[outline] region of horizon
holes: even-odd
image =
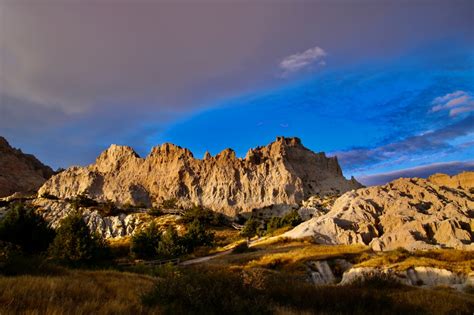
[[[0,133],[14,147],[35,155],[40,161],[55,168],[89,164],[112,143],[131,146],[141,157],[154,146],[167,142],[189,149],[197,157],[208,151],[214,156],[226,148],[232,148],[240,158],[251,148],[269,143],[279,136],[297,136],[308,149],[337,157],[345,176],[358,178],[367,183],[384,183],[394,176],[426,176],[431,172],[453,174],[474,169],[474,29],[472,17],[474,2],[470,1],[377,2],[359,0],[349,3],[322,1],[264,3],[198,1],[197,4],[145,1],[131,3],[97,0],[81,3],[66,0],[53,2],[0,0]]]

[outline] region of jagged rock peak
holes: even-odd
[[[0,136],[0,149],[8,148],[12,148],[11,147],[9,143],[4,137]]]
[[[34,155],[23,153],[20,149],[16,149],[11,146],[5,138],[0,136],[0,197],[8,196],[16,192],[25,193],[35,192],[44,182],[54,174],[54,171],[49,167],[40,162]]]
[[[276,141],[264,147],[258,147],[248,152],[246,159],[238,159],[233,149],[225,149],[214,157],[207,153],[203,160],[195,159],[189,150],[168,143],[155,147],[147,158],[142,159],[129,147],[113,146],[101,155],[96,163],[82,169],[71,169],[58,175],[43,186],[40,192],[50,194],[62,198],[71,198],[83,192],[98,200],[111,200],[119,204],[160,204],[163,200],[175,199],[183,206],[197,204],[230,214],[278,204],[289,204],[296,205],[311,195],[341,193],[361,186],[357,181],[344,179],[336,158],[326,158],[324,154],[315,153],[304,147],[298,138],[290,138],[278,137]]]
[[[207,151],[206,151],[204,155],[203,160],[208,160],[212,158],[211,154]]]
[[[190,158],[194,158],[194,157],[191,151],[187,149],[171,143],[165,143],[163,144],[152,148],[151,152],[148,157],[177,157],[184,156]]]
[[[231,160],[235,160],[236,158],[236,154],[234,150],[229,148],[227,148],[225,149],[216,155],[216,159]]]

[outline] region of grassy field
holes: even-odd
[[[344,286],[315,286],[307,281],[307,261],[341,258],[347,259],[357,266],[386,267],[401,270],[414,266],[432,266],[466,273],[472,271],[474,254],[470,252],[451,250],[438,250],[412,253],[402,250],[384,253],[376,253],[364,246],[330,246],[316,245],[307,240],[269,239],[241,252],[220,256],[194,267],[167,266],[163,267],[135,266],[124,271],[71,269],[55,265],[42,267],[23,275],[0,276],[0,314],[224,314],[365,314],[369,313],[386,314],[472,314],[474,307],[474,294],[460,292],[447,288],[422,289],[400,285],[387,279],[374,279],[367,282]],[[114,244],[125,253],[127,242]],[[222,237],[233,235],[225,235],[229,231],[222,231]]]
[[[222,267],[202,266],[197,268],[171,268],[161,271],[159,277],[112,271],[65,270],[59,275],[0,277],[0,314],[211,314],[395,314],[471,314],[474,307],[474,296],[442,288],[430,290],[404,286],[378,280],[362,285],[317,287],[280,272],[258,268],[246,268],[239,270]]]
[[[152,277],[142,275],[112,271],[89,271],[64,269],[59,275],[48,275],[36,276],[26,275],[11,277],[0,277],[0,314],[136,314],[157,313],[157,309],[143,307],[139,296],[152,289],[154,281]]]

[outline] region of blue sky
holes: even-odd
[[[338,156],[346,176],[353,176],[368,184],[380,183],[396,176],[426,174],[442,171],[453,173],[474,168],[474,18],[474,2],[470,0],[440,0],[400,1],[396,0],[310,1],[213,1],[197,0],[193,2],[138,1],[0,0],[0,132],[12,145],[32,154],[54,168],[89,164],[112,143],[131,146],[144,156],[155,146],[165,142],[172,142],[190,149],[199,158],[208,150],[213,154],[231,146],[242,157],[249,148],[267,144],[279,136],[298,136],[309,149]]]
[[[211,108],[185,118],[175,123],[155,137],[151,137],[150,142],[170,141],[189,148],[198,156],[202,156],[206,149],[215,154],[227,147],[233,147],[239,156],[244,156],[248,148],[272,141],[276,135],[299,136],[307,147],[315,151],[324,151],[339,157],[346,175],[363,176],[447,161],[468,161],[474,158],[474,109],[464,113],[450,116],[449,110],[433,111],[435,99],[457,91],[461,97],[467,96],[466,102],[474,102],[474,76],[473,55],[464,47],[437,57],[429,49],[393,61],[377,62],[350,68],[323,71],[283,84],[277,88],[267,89],[236,98],[225,100]],[[458,127],[457,131],[443,137],[443,132]],[[417,143],[424,144],[416,148]]]

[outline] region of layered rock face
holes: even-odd
[[[44,182],[54,174],[53,170],[49,167],[44,165],[37,159],[33,155],[25,154],[20,150],[11,147],[5,138],[0,137],[0,197],[5,197],[17,192],[24,193],[32,193],[37,191]]]
[[[336,157],[329,158],[323,153],[314,153],[303,146],[298,138],[288,138],[278,137],[276,141],[266,146],[250,150],[244,159],[237,158],[234,151],[227,149],[212,158],[208,153],[202,160],[194,158],[189,150],[170,144],[155,147],[146,158],[141,158],[129,147],[113,145],[99,156],[94,164],[84,167],[73,167],[51,178],[41,187],[39,194],[49,194],[61,199],[72,198],[82,193],[98,201],[110,200],[119,205],[127,204],[148,206],[158,205],[165,200],[176,199],[179,205],[186,207],[196,204],[231,215],[244,211],[275,205],[296,205],[310,196],[340,193],[362,187],[355,179],[348,180],[344,178]]]
[[[441,247],[449,247],[463,249],[474,249],[473,243],[474,213],[474,193],[473,185],[474,173],[462,173],[457,176],[437,175],[426,180],[417,178],[410,179],[406,178],[399,179],[385,185],[359,189],[355,191],[348,192],[337,199],[329,212],[321,216],[310,219],[283,235],[291,238],[312,237],[319,243],[330,244],[365,244],[370,246],[375,250],[391,250],[401,247],[411,250]]]

